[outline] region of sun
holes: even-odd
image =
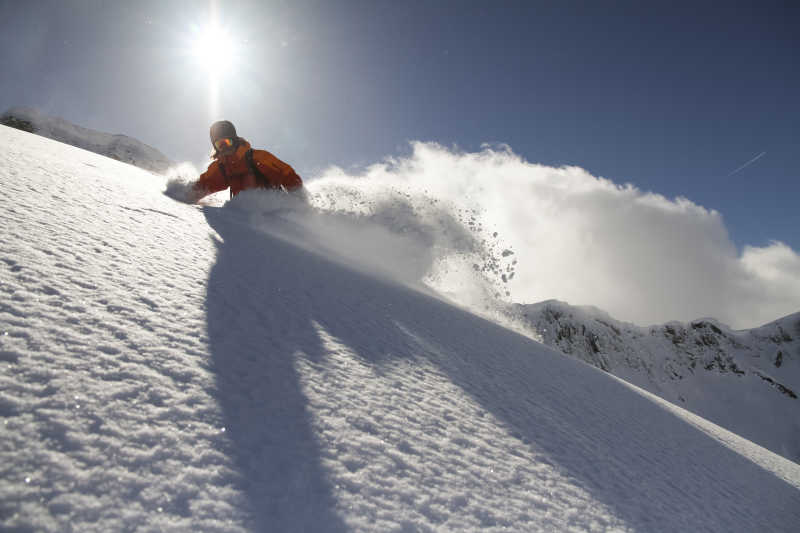
[[[215,23],[212,23],[196,30],[191,46],[191,53],[198,62],[210,71],[219,72],[229,71],[235,63],[237,52],[236,43],[229,30]]]
[[[210,13],[206,23],[192,26],[187,49],[188,54],[192,57],[193,63],[205,72],[206,79],[209,95],[209,119],[216,120],[220,115],[222,104],[221,86],[224,79],[227,84],[236,77],[230,75],[240,69],[240,45],[242,41],[234,37],[236,33],[227,26],[221,23],[217,15],[216,3],[212,1]]]

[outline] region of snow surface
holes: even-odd
[[[379,252],[392,243],[413,247],[408,234],[398,240],[360,219],[301,208],[268,194],[245,194],[225,207],[183,205],[163,195],[164,180],[133,167],[47,139],[0,126],[0,176],[4,192],[0,206],[0,529],[19,531],[687,531],[796,531],[800,518],[800,466],[612,376],[443,301],[405,276],[421,265],[358,264],[374,232]],[[336,230],[340,243],[358,226],[362,248],[321,247]]]
[[[9,118],[23,121],[29,123],[36,134],[119,160],[153,172],[163,174],[175,164],[158,150],[126,135],[106,133],[75,125],[59,117],[49,116],[36,109],[27,107],[15,107],[8,110],[0,117],[0,121],[4,122]]]

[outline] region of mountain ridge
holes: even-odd
[[[18,129],[32,133],[118,160],[158,174],[163,174],[175,164],[157,149],[127,135],[107,133],[79,126],[59,117],[49,116],[34,108],[21,106],[9,108],[0,117],[0,123]]]
[[[756,328],[735,331],[714,318],[700,318],[685,323],[676,321],[646,327],[616,320],[604,311],[590,306],[573,306],[557,300],[549,300],[533,304],[510,304],[506,314],[526,328],[543,343],[563,353],[610,373],[750,439],[796,462],[800,462],[800,426],[797,415],[800,403],[800,312],[788,315]],[[710,390],[722,395],[723,399],[714,399]],[[731,411],[738,412],[739,418],[730,415]]]

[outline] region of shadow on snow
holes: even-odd
[[[298,356],[324,363],[325,351],[316,324],[367,361],[379,366],[390,357],[426,357],[443,370],[456,385],[509,428],[521,445],[545,453],[553,464],[630,526],[637,529],[680,530],[712,521],[724,529],[741,529],[740,512],[757,517],[766,528],[782,529],[800,506],[800,493],[778,478],[611,378],[600,377],[597,370],[553,353],[533,341],[425,295],[347,269],[249,225],[240,211],[205,207],[206,220],[222,239],[208,285],[207,310],[210,345],[224,420],[258,531],[343,531],[347,529],[336,510],[331,481],[327,478],[294,361]],[[639,441],[651,448],[636,448]]]

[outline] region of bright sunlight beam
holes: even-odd
[[[211,71],[221,72],[230,68],[235,52],[235,44],[227,29],[223,28],[218,25],[214,21],[209,26],[198,31],[196,38],[192,46],[192,53],[197,60]]]
[[[209,21],[207,25],[195,28],[190,47],[191,54],[199,64],[207,70],[209,85],[209,107],[210,117],[213,121],[219,118],[219,85],[221,77],[231,73],[236,67],[238,55],[237,43],[230,31],[219,22],[216,2],[212,0],[210,6]]]

